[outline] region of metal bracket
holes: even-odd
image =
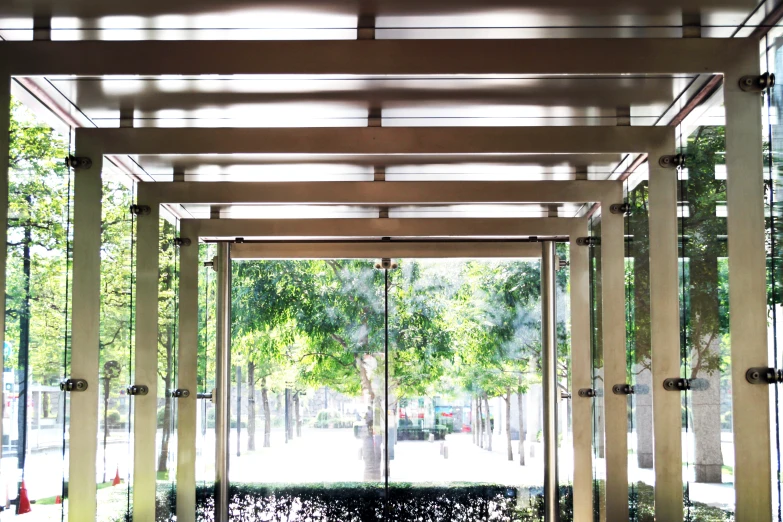
[[[691,380],[683,378],[668,378],[663,381],[663,386],[665,390],[670,391],[683,391],[691,389]]]
[[[617,384],[612,387],[613,394],[618,395],[630,395],[635,393],[635,389],[634,386],[627,384]]]
[[[191,395],[188,389],[177,389],[171,392],[171,396],[174,398],[187,398]]]
[[[780,370],[773,368],[755,367],[747,370],[746,375],[746,380],[751,384],[772,384],[783,383],[783,370]]]
[[[208,399],[212,402],[214,403],[214,390],[215,392],[214,388],[211,392],[207,393],[197,393],[196,397],[198,398],[196,399]]]
[[[631,212],[631,205],[628,203],[623,203],[619,204],[614,204],[610,205],[610,212],[613,214],[624,215],[628,216]]]
[[[570,262],[568,260],[564,259],[563,259],[558,256],[557,258],[556,256],[556,269],[559,270],[564,269],[570,266]]]
[[[592,247],[600,245],[600,237],[588,236],[590,237],[581,237],[577,238],[576,243],[579,246],[585,246]]]
[[[758,76],[750,75],[741,77],[739,81],[739,86],[742,91],[749,92],[763,92],[775,86],[775,77],[774,73],[766,72]]]
[[[151,211],[151,207],[144,205],[134,205],[129,206],[129,210],[133,215],[138,216],[145,215],[149,215]]]
[[[664,155],[659,158],[659,166],[666,168],[675,168],[684,166],[686,161],[686,156],[683,154],[677,154],[673,155]]]
[[[60,390],[66,392],[80,392],[85,391],[88,387],[88,382],[84,379],[68,379],[60,382]]]
[[[203,263],[204,268],[205,267],[211,267],[213,271],[217,272],[217,264],[218,266],[217,260],[217,256],[214,256],[211,261],[207,261]]]
[[[186,246],[190,246],[192,243],[190,238],[181,238],[177,237],[179,238],[174,238],[173,243],[175,246],[179,247]]]
[[[132,385],[127,387],[127,394],[131,396],[143,396],[148,394],[149,390],[148,386],[144,385]]]
[[[570,399],[572,398],[572,394],[570,392],[562,391],[561,390],[560,398],[563,399]]]
[[[389,270],[389,269],[393,270],[398,268],[398,264],[389,258],[383,258],[374,264],[375,269],[384,269]]]
[[[597,392],[595,389],[589,388],[583,388],[578,391],[578,396],[584,398],[592,398],[597,396]]]
[[[92,160],[88,157],[78,157],[70,155],[65,158],[65,165],[70,168],[75,169],[90,169],[92,165]]]

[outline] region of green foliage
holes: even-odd
[[[230,486],[230,510],[233,520],[238,522],[264,520],[275,522],[298,520],[316,522],[380,522],[386,520],[401,522],[473,522],[494,520],[505,522],[538,522],[543,520],[544,514],[543,494],[540,488],[521,489],[504,485],[488,484],[415,485],[403,483],[391,483],[387,489],[380,483],[290,484],[232,484]],[[197,521],[214,521],[214,486],[210,484],[199,484],[196,491]],[[176,492],[171,488],[158,487],[156,522],[168,522],[174,520],[176,509]],[[560,487],[561,522],[573,522],[573,498],[571,487]]]

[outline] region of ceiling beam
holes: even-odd
[[[389,40],[279,41],[95,41],[51,42],[3,42],[0,46],[0,63],[10,76],[74,75],[79,76],[125,75],[284,74],[309,75],[447,75],[532,74],[665,74],[722,72],[752,45],[757,53],[758,39],[653,39],[608,38],[604,39]]]
[[[413,218],[406,219],[384,218],[340,219],[209,219],[189,220],[200,237],[215,239],[233,239],[239,237],[246,239],[303,238],[314,239],[363,238],[381,238],[386,237],[401,238],[528,238],[534,236],[568,236],[578,218]]]
[[[272,205],[276,204],[375,205],[399,206],[404,205],[544,203],[581,203],[602,202],[621,181],[544,181],[481,181],[339,182],[292,183],[288,182],[174,182],[140,183],[138,187],[138,204],[150,205],[157,204],[259,204]]]
[[[544,154],[617,153],[646,152],[654,145],[666,142],[673,130],[665,127],[595,126],[569,127],[545,126],[540,127],[378,127],[342,128],[117,128],[105,129],[81,128],[76,131],[76,142],[87,140],[93,149],[102,150],[104,154],[147,154],[168,155],[191,154],[433,154],[438,155],[463,154]]]
[[[231,245],[232,260],[251,260],[274,259],[284,260],[301,259],[346,259],[411,258],[498,258],[535,260],[541,258],[541,244],[533,242],[443,242],[434,241],[420,242],[377,241],[373,242],[293,242],[263,243],[235,243]]]

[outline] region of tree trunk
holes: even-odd
[[[255,451],[255,420],[256,416],[255,395],[255,366],[253,362],[249,361],[247,366],[248,396],[247,439],[248,437],[247,447],[248,451]]]
[[[484,448],[484,437],[485,429],[484,431],[485,422],[483,416],[483,407],[481,397],[480,395],[477,395],[476,402],[477,400],[478,416],[478,429],[479,447]]]
[[[513,461],[512,437],[511,430],[511,397],[512,393],[510,388],[508,388],[506,394],[505,398],[506,410],[505,428],[507,436],[507,453],[509,461]]]
[[[299,392],[294,393],[294,403],[295,421],[296,437],[301,437],[302,430],[301,429],[300,404],[300,399]]]
[[[29,354],[30,332],[31,272],[31,258],[32,228],[29,223],[24,226],[24,236],[22,248],[23,266],[23,283],[24,291],[19,318],[19,339],[18,362],[16,373],[16,380],[19,384],[18,397],[18,407],[17,430],[18,436],[17,457],[18,469],[24,469],[25,463],[27,444],[26,428],[28,396]],[[26,198],[28,208],[32,208],[32,196],[28,194]]]
[[[488,398],[487,394],[484,394],[484,403],[486,411],[486,422],[487,444],[487,450],[492,452],[492,427],[491,416]]]
[[[103,403],[104,415],[103,419],[104,423],[103,438],[103,478],[102,482],[106,483],[107,477],[107,445],[109,433],[108,416],[108,411],[110,391],[110,378],[106,375],[104,375],[103,384]]]
[[[261,389],[264,414],[264,438],[263,447],[270,447],[271,425],[271,411],[269,401],[266,377],[262,378],[262,385]]]
[[[524,451],[525,432],[524,417],[523,412],[524,396],[522,392],[521,377],[519,380],[519,386],[517,390],[518,400],[518,418],[519,440],[519,445],[520,465],[525,466],[525,449]]]
[[[471,417],[471,427],[473,442],[474,444],[478,444],[477,416],[478,413],[477,402],[474,395],[471,399],[472,416]]]
[[[714,251],[691,256],[690,265],[690,277],[691,325],[690,332],[691,378],[697,379],[707,385],[696,387],[690,394],[690,410],[695,453],[695,483],[721,483],[723,462],[721,438],[721,392],[720,388],[721,372],[714,361],[720,359],[720,326],[718,256]]]
[[[167,328],[165,345],[166,351],[166,372],[164,376],[164,390],[166,391],[164,401],[164,411],[160,455],[159,453],[157,472],[163,472],[167,471],[167,464],[169,449],[169,443],[171,432],[172,396],[167,392],[171,389],[173,368],[173,354],[172,329],[170,324]]]

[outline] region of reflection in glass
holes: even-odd
[[[322,260],[314,261],[242,261],[234,263],[232,299],[232,396],[230,470],[233,513],[239,516],[283,514],[290,520],[305,520],[310,513],[328,513],[328,520],[414,520],[425,509],[443,513],[443,520],[487,520],[514,516],[513,520],[541,520],[542,510],[543,449],[541,440],[540,327],[540,270],[538,262],[394,260],[395,269],[377,268],[372,260]],[[568,383],[567,269],[558,272],[558,326],[562,386]],[[213,470],[199,464],[198,516],[209,516],[213,509]],[[199,463],[207,463],[214,448],[214,418],[202,412]],[[213,373],[206,350],[213,341],[212,313],[202,323],[203,346],[199,353],[199,376]],[[213,275],[206,271],[202,281],[202,312],[214,310]],[[561,490],[564,520],[569,520],[571,509],[569,487]],[[569,422],[563,418],[562,447],[570,447]],[[561,401],[562,415],[569,415],[567,402]],[[567,483],[570,472],[566,464],[563,474]]]
[[[64,510],[63,497],[68,447],[63,435],[68,424],[65,394],[59,390],[58,383],[67,372],[69,340],[69,300],[72,178],[61,158],[68,154],[68,139],[41,122],[22,104],[14,100],[11,106],[8,234],[7,253],[6,322],[3,375],[5,404],[2,410],[2,459],[0,463],[0,506],[7,506],[2,517],[13,518],[15,514],[49,521],[60,520]]]
[[[683,394],[683,444],[686,514],[694,519],[734,512],[733,463],[733,447],[728,302],[728,269],[725,215],[717,211],[726,202],[726,182],[719,166],[725,163],[725,132],[723,127],[698,127],[687,139],[688,175],[681,176],[679,200],[686,211],[681,213],[681,314],[684,338],[682,360],[682,375],[692,380],[691,390]]]

